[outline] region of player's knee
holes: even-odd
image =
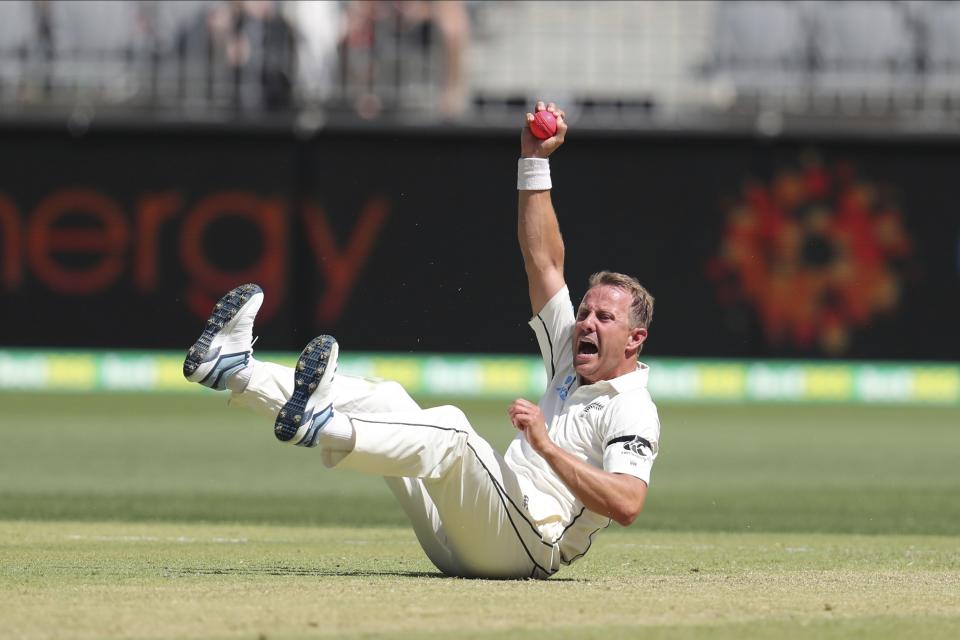
[[[443,413],[445,422],[449,424],[458,431],[463,431],[469,434],[474,431],[463,411],[458,407],[451,405],[446,405],[436,408]]]
[[[377,393],[382,395],[386,402],[396,411],[400,411],[417,410],[419,407],[402,385],[394,381],[385,381],[378,384]]]

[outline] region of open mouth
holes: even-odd
[[[586,340],[581,339],[578,344],[577,353],[579,355],[594,355],[598,354],[598,346],[595,344]]]

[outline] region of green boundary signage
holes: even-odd
[[[960,365],[932,363],[882,363],[651,359],[650,391],[655,400],[693,402],[879,403],[960,406]],[[181,375],[182,354],[170,352],[115,352],[0,350],[0,391],[139,392],[198,393],[205,389],[186,382]],[[341,356],[340,371],[347,374],[396,380],[416,396],[538,397],[548,384],[541,360],[537,357],[444,355],[353,354]],[[258,353],[259,358],[290,365],[296,360],[294,353]]]

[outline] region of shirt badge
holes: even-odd
[[[631,440],[624,443],[624,449],[632,452],[643,457],[648,457],[652,455],[656,452],[656,445],[638,435]]]
[[[602,410],[604,407],[604,403],[597,401],[593,401],[586,406],[582,411],[582,415],[586,415],[589,412],[595,410]]]
[[[555,389],[559,396],[562,401],[566,400],[569,394],[570,389],[576,377],[572,375],[568,375],[564,380],[563,384],[559,386]]]
[[[642,457],[649,457],[657,454],[658,450],[658,443],[655,441],[652,442],[638,435],[619,436],[605,443],[607,447],[616,444],[622,444],[623,450]]]

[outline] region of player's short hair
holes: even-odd
[[[600,285],[607,285],[620,288],[630,293],[632,297],[632,302],[630,314],[630,320],[631,328],[639,327],[647,329],[652,321],[654,304],[654,298],[639,282],[636,278],[625,274],[608,271],[601,271],[590,276],[589,281],[590,288]]]

